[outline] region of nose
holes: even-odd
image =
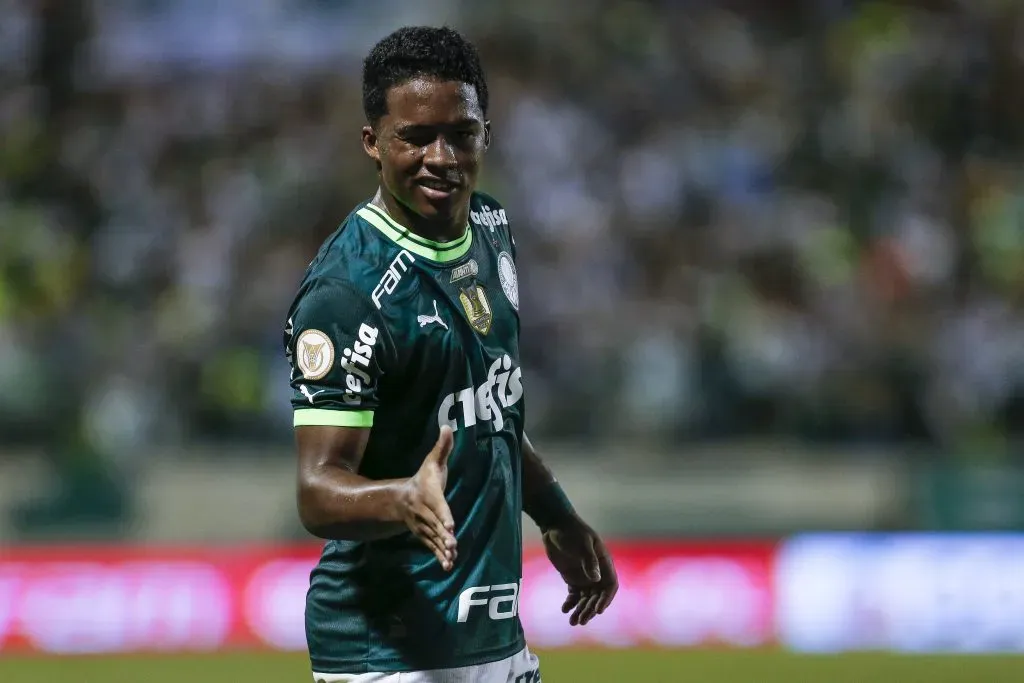
[[[457,161],[454,149],[444,134],[439,134],[432,143],[427,146],[424,153],[424,164],[430,167],[442,169],[454,169],[457,165]]]

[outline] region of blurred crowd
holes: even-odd
[[[477,41],[489,76],[495,139],[482,185],[506,205],[520,248],[524,359],[533,432],[581,440],[623,435],[663,441],[759,436],[845,443],[918,443],[959,454],[1000,452],[1024,431],[1024,89],[1024,5],[1001,1],[893,3],[603,0],[581,14],[573,3],[438,0],[425,5]],[[289,440],[288,375],[280,345],[284,312],[316,247],[374,186],[372,168],[360,150],[360,56],[403,18],[363,15],[359,2],[220,2],[218,23],[203,18],[211,4],[179,2],[173,22],[160,20],[174,3],[0,0],[0,444],[47,444],[70,463],[94,463],[93,453],[128,458],[155,443]],[[207,35],[210,51],[184,51],[189,36],[231,27],[231,16],[293,5],[307,21],[287,21],[289,46],[336,24],[334,50],[276,53],[273,25],[244,50]]]

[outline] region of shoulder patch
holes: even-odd
[[[306,380],[317,380],[326,376],[334,364],[334,348],[333,344],[326,334],[316,329],[309,329],[302,332],[297,339],[295,351],[296,364]]]

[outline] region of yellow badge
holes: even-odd
[[[486,335],[490,330],[493,317],[491,308],[484,287],[478,284],[473,284],[472,286],[461,288],[459,297],[471,326],[481,334]]]

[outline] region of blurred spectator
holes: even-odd
[[[480,44],[493,85],[495,142],[484,184],[507,204],[521,250],[525,357],[535,430],[580,439],[624,432],[643,438],[673,440],[766,434],[851,442],[925,442],[957,453],[967,444],[1001,445],[1024,430],[1024,174],[1020,171],[1024,9],[1010,2],[854,3],[663,2],[605,0],[591,13],[547,1],[449,2],[426,3],[458,21]],[[41,443],[60,421],[77,435],[54,446],[57,467],[95,481],[117,481],[147,444],[175,441],[288,439],[290,414],[280,337],[284,311],[316,246],[373,187],[372,170],[359,149],[359,59],[372,41],[394,27],[385,3],[368,15],[364,4],[274,0],[223,4],[213,18],[206,3],[1,1],[0,34],[0,429],[4,443]],[[104,467],[74,467],[69,452],[87,453]]]

